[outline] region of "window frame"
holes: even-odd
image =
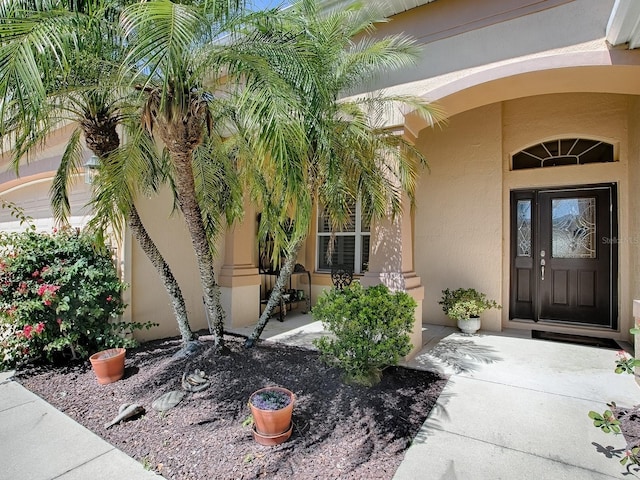
[[[361,275],[367,271],[362,271],[363,237],[371,238],[371,222],[369,222],[367,230],[363,230],[362,207],[360,199],[358,199],[355,204],[354,223],[354,227],[353,231],[347,231],[331,232],[333,231],[320,232],[322,212],[323,208],[318,204],[316,214],[316,232],[315,271],[321,273],[331,273],[331,268],[320,268],[321,238],[330,238],[332,235],[336,237],[354,237],[354,265],[351,265],[354,275]],[[369,239],[369,256],[371,243]]]

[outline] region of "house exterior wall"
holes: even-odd
[[[503,327],[531,329],[531,322],[509,321],[510,235],[509,200],[511,190],[614,182],[618,185],[619,289],[619,331],[610,332],[613,337],[627,339],[633,297],[638,294],[637,249],[633,245],[639,234],[636,210],[640,197],[632,186],[638,174],[638,144],[631,132],[637,131],[638,102],[636,97],[613,94],[575,93],[558,95],[543,95],[502,102],[464,112],[452,117],[447,128],[423,131],[417,143],[429,159],[430,171],[421,178],[417,200],[415,228],[415,269],[425,285],[424,322],[451,325],[437,303],[443,288],[475,287],[503,305],[502,311],[490,311],[483,313],[483,329],[500,331]],[[511,155],[527,147],[550,139],[572,137],[592,138],[606,141],[616,146],[616,162],[610,163],[510,171]],[[553,326],[551,330],[576,332],[576,328]],[[583,334],[591,333],[589,328],[581,328]]]
[[[139,214],[147,230],[166,260],[179,284],[186,303],[191,328],[195,331],[208,328],[202,296],[203,296],[197,265],[189,234],[182,216],[179,212],[172,213],[172,199],[167,189],[162,189],[158,195],[150,198],[139,198],[136,202]],[[125,279],[130,285],[127,299],[129,306],[127,312],[135,322],[156,322],[161,325],[150,330],[136,331],[136,339],[145,340],[179,335],[174,313],[164,287],[155,269],[135,240],[128,234],[126,241],[124,267]],[[220,272],[223,258],[219,255],[215,263],[216,275]],[[224,238],[219,246],[219,251],[224,251]]]
[[[625,246],[629,253],[628,261],[629,275],[627,289],[629,298],[633,300],[635,306],[640,296],[640,194],[638,187],[640,183],[640,98],[636,96],[630,99],[629,104],[628,127],[628,174],[627,178],[629,191],[629,227],[628,236],[624,237],[620,236],[621,244]],[[640,342],[636,334],[635,339],[636,343]],[[637,317],[636,312],[632,312],[632,316]],[[637,310],[638,306],[632,308]]]
[[[604,36],[614,0],[437,0],[396,16],[378,27],[377,37],[400,32],[414,36],[424,47],[416,66],[377,80],[366,89],[386,88],[388,93],[411,94],[438,103],[449,117],[448,124],[433,128],[409,111],[389,119],[391,126],[401,126],[428,158],[430,169],[420,179],[412,225],[407,238],[406,223],[397,239],[403,260],[395,268],[373,257],[370,265],[379,265],[364,282],[380,281],[391,274],[410,282],[409,288],[425,292],[418,316],[424,322],[450,324],[437,303],[443,288],[476,287],[505,307],[484,313],[483,329],[530,328],[530,324],[509,320],[509,194],[514,189],[616,182],[618,186],[619,266],[619,328],[609,336],[625,339],[632,320],[631,302],[640,295],[640,194],[635,187],[640,178],[640,51],[607,45]],[[215,269],[230,327],[255,323],[262,279],[258,271],[255,211],[248,205],[244,221],[229,230],[221,240]],[[166,190],[157,197],[140,199],[137,203],[143,221],[171,266],[181,286],[194,330],[207,327],[199,278],[188,232],[179,213],[171,216],[172,203]],[[170,303],[152,266],[130,236],[126,237],[124,269],[129,284],[127,316],[137,321],[157,321],[162,326],[138,335],[142,340],[178,334]],[[552,138],[575,137],[600,139],[615,145],[616,163],[519,171],[510,171],[510,155],[526,147]],[[0,173],[0,193],[17,202],[45,198],[68,132],[61,131],[27,169],[22,179]],[[329,274],[316,272],[316,233],[315,220],[299,260],[312,274],[312,303],[331,284]],[[87,188],[79,185],[79,197],[88,196]]]
[[[451,118],[446,128],[423,131],[416,144],[425,154],[429,163],[429,172],[425,172],[418,185],[416,201],[414,243],[415,247],[415,270],[425,286],[422,318],[425,323],[450,324],[438,304],[443,288],[474,287],[500,302],[502,298],[502,173],[502,135],[501,106],[496,104],[463,113]],[[500,330],[501,318],[499,311],[487,311],[483,316],[483,329]]]
[[[368,88],[384,88],[389,93],[416,95],[439,104],[449,117],[447,125],[431,129],[424,120],[407,111],[403,120],[389,116],[389,125],[403,124],[409,138],[414,138],[431,165],[419,183],[414,226],[414,271],[425,287],[422,321],[450,324],[437,303],[444,288],[476,287],[498,301],[506,308],[483,313],[483,329],[530,328],[532,324],[509,321],[510,254],[509,249],[509,201],[511,189],[615,182],[618,186],[618,291],[619,329],[604,333],[615,338],[627,339],[631,315],[631,302],[638,289],[640,262],[634,244],[640,225],[633,212],[640,204],[633,185],[638,176],[637,99],[639,94],[640,52],[608,45],[604,37],[614,0],[535,1],[519,0],[504,1],[440,0],[392,17],[389,23],[378,26],[377,37],[393,33],[409,33],[425,47],[416,67],[379,79]],[[511,153],[553,138],[574,137],[601,139],[615,145],[616,163],[520,171],[510,171]],[[550,326],[548,330],[577,332],[575,327]],[[603,334],[601,329],[577,328],[584,334]]]

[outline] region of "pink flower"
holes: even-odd
[[[23,329],[23,333],[26,338],[29,339],[30,339],[32,335],[33,327],[30,325],[25,325]]]
[[[32,274],[31,276],[34,278],[35,278],[39,277],[40,273],[38,270],[35,270]]]
[[[50,306],[51,300],[55,295],[55,294],[60,288],[60,286],[53,285],[49,284],[41,284],[37,291],[37,294],[45,299],[45,305],[47,300],[48,301]]]
[[[23,294],[23,295],[27,293],[28,287],[27,283],[23,281],[22,283],[21,281],[17,290],[19,294]]]
[[[39,322],[36,326],[35,328],[35,332],[38,334],[41,334],[45,327],[44,323],[43,322]]]
[[[107,302],[111,302],[113,299],[111,295],[109,295],[106,299]]]
[[[52,231],[54,234],[57,233],[58,230],[55,226],[54,228],[53,226]]]
[[[56,320],[58,324],[59,325],[63,324],[62,323],[62,319],[61,318],[57,318]]]

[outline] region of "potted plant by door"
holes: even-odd
[[[256,390],[249,398],[249,405],[253,419],[253,431],[254,439],[259,443],[263,445],[277,445],[287,440],[291,435],[293,426],[292,421],[292,413],[295,399],[295,395],[288,389],[276,386],[272,386]]]
[[[461,288],[453,290],[447,289],[442,291],[442,298],[439,303],[447,316],[452,319],[456,320],[458,326],[462,332],[471,334],[477,332],[481,327],[480,315],[484,310],[502,307],[493,300],[487,299],[486,294],[479,292],[472,288],[467,289]]]
[[[95,374],[99,383],[102,384],[108,384],[116,381],[120,379],[124,376],[124,368],[126,349],[124,348],[112,348],[98,352],[90,356],[90,361]]]

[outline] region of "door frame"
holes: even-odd
[[[530,323],[538,325],[553,325],[571,328],[592,328],[617,331],[619,320],[618,296],[619,292],[618,268],[619,270],[618,231],[619,214],[618,205],[618,182],[605,183],[523,188],[509,190],[509,243],[510,247],[509,262],[509,320]],[[586,190],[609,188],[610,198],[610,205],[609,214],[610,228],[608,232],[597,232],[597,241],[608,245],[611,249],[609,272],[609,320],[608,325],[598,325],[558,320],[540,319],[541,299],[539,284],[537,276],[540,259],[539,235],[538,228],[540,224],[538,194],[542,192],[569,192],[573,190],[582,192]],[[517,211],[516,204],[519,199],[532,199],[531,242],[532,254],[531,258],[532,266],[530,279],[532,295],[529,314],[523,314],[523,306],[516,308],[518,282],[516,277],[517,247],[517,237],[514,233],[517,222]]]

